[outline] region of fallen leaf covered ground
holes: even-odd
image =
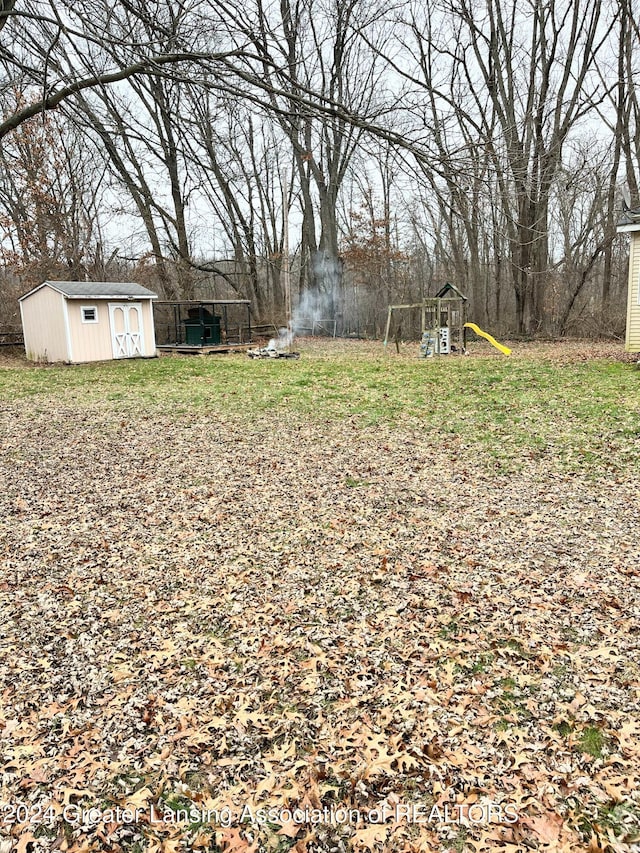
[[[1,369],[0,619],[0,851],[398,851],[640,851],[640,465],[640,374],[616,345],[515,345],[511,361],[478,347],[470,358],[419,362],[409,350],[384,356],[372,344],[306,342],[299,362],[253,363],[241,356],[92,366],[27,368],[14,356]]]

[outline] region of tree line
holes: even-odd
[[[388,303],[418,301],[450,281],[469,297],[471,317],[503,333],[525,335],[620,334],[624,325],[628,249],[615,228],[623,206],[639,206],[638,8],[636,0],[444,0],[387,2],[356,0],[246,0],[241,5],[220,0],[0,0],[0,131],[1,325],[16,317],[15,295],[46,278],[136,279],[168,298],[249,297],[258,322],[281,324],[285,309],[285,267],[290,268],[294,303],[306,293],[321,294],[322,309],[344,334],[380,334]],[[285,211],[290,212],[290,256],[284,264]]]

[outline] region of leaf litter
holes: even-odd
[[[640,850],[639,628],[640,512],[636,469],[603,468],[597,477],[563,469],[547,457],[527,457],[517,477],[453,436],[443,440],[410,420],[364,425],[356,419],[306,419],[286,411],[239,417],[195,410],[178,415],[162,404],[78,399],[59,394],[4,404],[1,507],[0,736],[0,850],[164,850],[281,851]]]

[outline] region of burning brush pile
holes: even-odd
[[[265,347],[251,349],[247,351],[247,355],[252,359],[261,358],[280,358],[297,359],[301,356],[299,352],[291,352],[290,348],[293,342],[295,335],[293,331],[289,328],[283,328],[279,330],[279,337],[270,340]]]
[[[299,352],[289,352],[285,350],[279,350],[274,347],[268,346],[252,349],[247,351],[247,355],[251,358],[280,358],[297,359],[301,356]]]
[[[313,261],[313,276],[316,283],[312,288],[301,293],[298,302],[287,326],[279,329],[278,337],[271,339],[265,347],[251,349],[246,352],[250,358],[277,358],[298,359],[301,353],[290,351],[297,333],[304,329],[313,330],[315,322],[335,322],[335,307],[338,303],[340,291],[340,284],[342,273],[342,262],[325,250],[315,253]]]

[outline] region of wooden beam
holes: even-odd
[[[383,345],[385,349],[387,345],[392,313],[394,307],[401,307],[399,306],[389,306],[384,340]]]

